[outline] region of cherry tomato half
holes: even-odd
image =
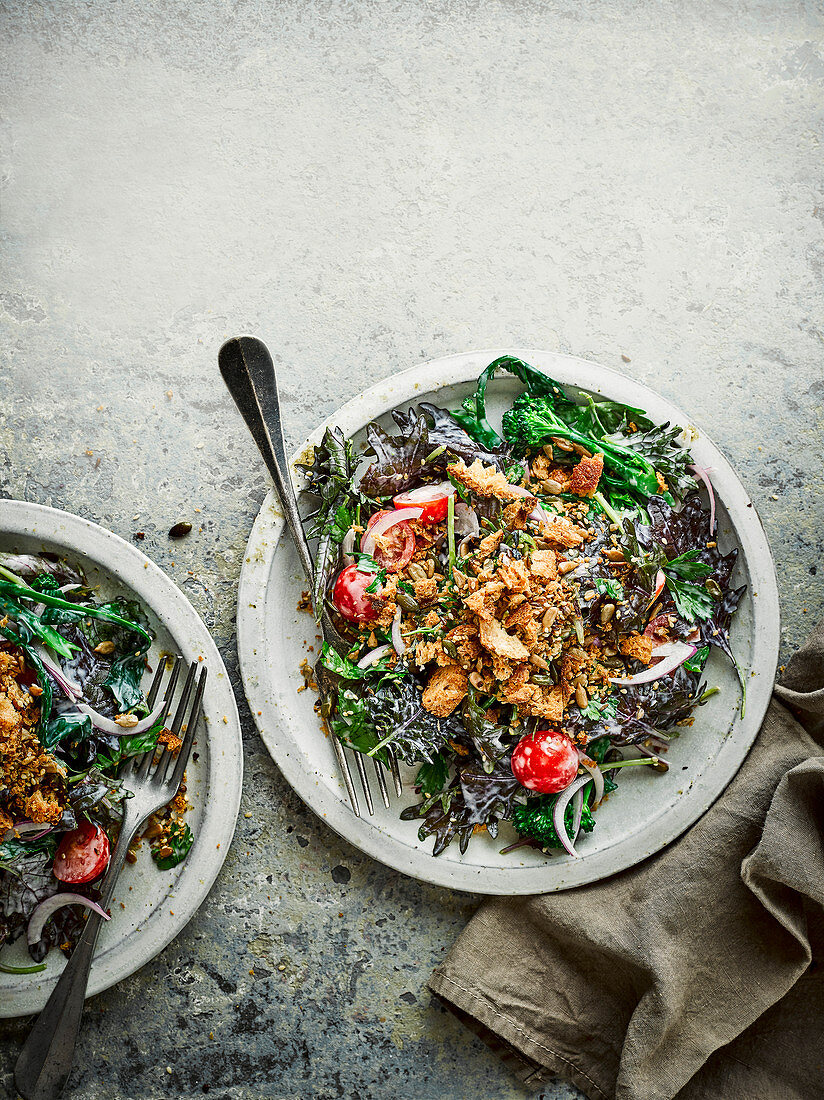
[[[338,577],[333,590],[333,601],[339,613],[349,621],[365,623],[377,619],[378,614],[372,601],[372,594],[365,591],[373,582],[376,575],[357,571],[357,566],[353,564],[344,568]]]
[[[419,522],[425,525],[434,524],[442,521],[447,515],[449,497],[455,493],[454,487],[450,482],[446,481],[433,485],[424,486],[398,495],[393,498],[396,507],[419,507],[423,509]]]
[[[56,851],[53,866],[53,873],[57,879],[66,883],[79,884],[90,882],[101,876],[108,865],[110,856],[109,840],[104,830],[89,821],[84,821],[74,830],[64,835]]]
[[[416,548],[415,536],[408,522],[401,521],[390,528],[381,538],[382,546],[376,544],[373,554],[374,559],[380,567],[388,572],[400,572],[411,560]],[[370,518],[367,524],[366,533],[382,518],[390,514],[392,510],[385,509],[377,512]]]
[[[523,737],[513,751],[511,762],[512,771],[518,781],[526,788],[543,793],[556,793],[566,788],[576,776],[579,765],[579,759],[575,745],[567,735],[553,730],[539,730],[533,734]]]

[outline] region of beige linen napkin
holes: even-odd
[[[734,781],[698,823],[665,850],[636,867],[603,882],[558,894],[489,901],[481,907],[429,984],[435,995],[501,1052],[525,1081],[537,1085],[556,1074],[574,1082],[591,1100],[820,1100],[824,1092],[824,622],[792,661],[775,693],[757,740]]]

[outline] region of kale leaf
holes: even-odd
[[[316,620],[320,621],[332,573],[339,559],[339,545],[352,524],[361,499],[354,486],[355,462],[351,441],[345,438],[340,428],[326,428],[321,444],[314,448],[312,463],[307,464],[307,491],[318,497],[319,501],[312,532],[318,539],[314,568],[312,596]]]

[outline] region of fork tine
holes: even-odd
[[[390,747],[388,753],[391,772],[397,797],[402,797],[403,789],[398,762],[395,754]]]
[[[374,816],[374,808],[363,756],[361,753],[355,753],[356,764],[360,778],[362,787],[368,810],[370,816]]]
[[[208,669],[203,666],[197,684],[184,738],[176,760],[171,779],[171,786],[175,794],[180,786],[188,761],[199,722]],[[192,673],[196,670],[196,666],[193,662]],[[194,678],[190,672],[190,679]]]
[[[356,817],[360,817],[360,810],[349,764],[342,745],[336,735],[330,734],[340,771],[343,777],[345,785],[352,809]]]
[[[375,770],[378,781],[379,788],[384,805],[386,809],[390,809],[390,804],[385,775],[384,768],[380,761],[374,759]]]
[[[173,737],[179,737],[185,717],[197,669],[197,665],[193,662],[190,666],[188,675],[169,731]],[[154,773],[154,782],[159,783],[165,782],[166,775],[169,769],[170,762],[174,757],[167,745],[163,751]],[[170,707],[171,703],[171,693],[167,697]]]
[[[182,660],[181,656],[177,654],[165,693],[164,699],[165,705],[159,719],[164,725],[167,721],[179,675]],[[154,758],[155,750],[152,749],[135,761],[135,769],[138,779],[142,781],[147,778]],[[147,704],[152,708],[159,692],[160,685],[166,665],[166,661],[162,659],[147,697]]]
[[[156,701],[166,668],[166,660],[160,657],[151,687],[147,695],[147,704],[150,712],[152,710]]]

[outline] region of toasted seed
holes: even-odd
[[[587,677],[586,673],[580,673],[573,677],[572,682],[574,686],[585,685],[587,681]]]
[[[166,858],[173,854],[173,849],[169,845],[165,845],[159,849],[158,854],[159,858]]]
[[[592,457],[592,452],[586,448],[579,444],[574,443],[570,446],[572,450],[583,457]]]
[[[184,537],[190,533],[192,529],[192,524],[185,521],[181,521],[172,526],[168,533],[168,536],[173,539],[179,539]]]
[[[482,688],[482,683],[483,683],[481,675],[477,671],[473,671],[468,678],[473,687],[479,690]]]
[[[113,653],[115,649],[115,645],[113,641],[108,639],[100,642],[98,645],[94,647],[94,652],[103,655],[107,655]]]
[[[43,689],[37,684],[31,684],[28,689],[30,695],[34,697],[38,697],[43,694]]]
[[[537,654],[532,654],[529,659],[530,663],[536,667],[545,670],[549,670],[549,664]]]
[[[135,727],[139,721],[137,715],[129,713],[131,714],[123,714],[119,715],[115,718],[115,722],[124,729],[129,729]]]
[[[426,562],[426,571],[429,578],[433,577],[435,570],[435,563],[433,559],[429,558]]]
[[[616,609],[614,603],[607,603],[602,606],[600,613],[600,622],[605,625],[611,621],[614,615]]]
[[[585,591],[583,595],[583,600],[590,602],[596,599],[597,594],[594,589],[590,589]]]
[[[563,487],[560,483],[553,479],[545,479],[542,483],[544,490],[548,493],[557,495],[564,491]]]
[[[576,701],[579,707],[583,709],[587,707],[589,700],[587,693],[583,685],[579,684],[576,688],[575,695]]]
[[[554,454],[553,449],[551,445],[545,445],[541,448],[543,453],[550,461],[554,461]]]
[[[428,579],[425,568],[419,563],[413,562],[408,565],[407,570],[408,573],[413,580],[420,581]]]
[[[558,563],[557,569],[560,574],[566,574],[577,568],[581,564],[579,561],[573,560],[571,561],[566,561]]]
[[[550,630],[558,614],[558,609],[554,607],[549,607],[545,612],[542,618],[542,628],[546,631]]]
[[[623,550],[616,548],[608,549],[603,551],[603,556],[608,560],[614,562],[624,561],[625,558]]]
[[[568,454],[574,450],[573,444],[567,440],[559,437],[551,437],[552,445],[557,447]]]

